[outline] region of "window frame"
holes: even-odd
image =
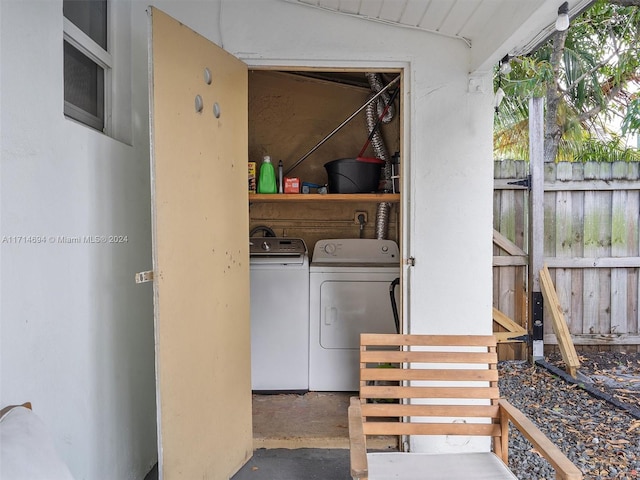
[[[114,60],[110,52],[111,48],[111,1],[108,0],[106,16],[107,26],[107,50],[105,50],[71,21],[63,15],[63,46],[65,41],[97,65],[103,69],[103,101],[101,106],[102,110],[102,118],[93,115],[65,100],[64,101],[64,115],[68,118],[72,119],[104,133],[110,135],[112,131],[112,116],[113,74]]]

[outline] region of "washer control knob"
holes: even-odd
[[[336,245],[332,243],[327,243],[324,247],[324,252],[329,255],[333,255],[334,254],[336,249]]]
[[[265,241],[261,244],[261,248],[266,251],[269,251],[271,248],[271,246],[269,242]]]

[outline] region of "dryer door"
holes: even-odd
[[[359,349],[359,333],[395,333],[396,329],[390,299],[389,288],[397,273],[389,274],[362,275],[362,280],[352,278],[348,280],[328,280],[322,283],[320,295],[320,346],[325,349]]]

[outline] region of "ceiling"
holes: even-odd
[[[522,54],[527,53],[549,36],[553,31],[558,8],[564,0],[284,0],[290,3],[316,8],[342,15],[353,16],[364,20],[388,24],[401,28],[407,28],[458,39],[472,49],[472,70],[479,70],[494,64],[506,54]],[[574,0],[569,2],[570,16],[574,16],[592,3],[593,0]]]

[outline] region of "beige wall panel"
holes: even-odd
[[[152,9],[153,84],[152,89],[152,174],[154,201],[154,251],[157,369],[161,471],[164,479],[227,479],[252,455],[250,362],[248,221],[246,180],[247,144],[247,70],[244,64],[162,12]],[[201,114],[195,112],[195,96],[202,95],[204,108]],[[209,86],[205,81],[204,68],[210,68],[212,81]],[[216,119],[213,114],[214,101],[219,104],[221,115]]]

